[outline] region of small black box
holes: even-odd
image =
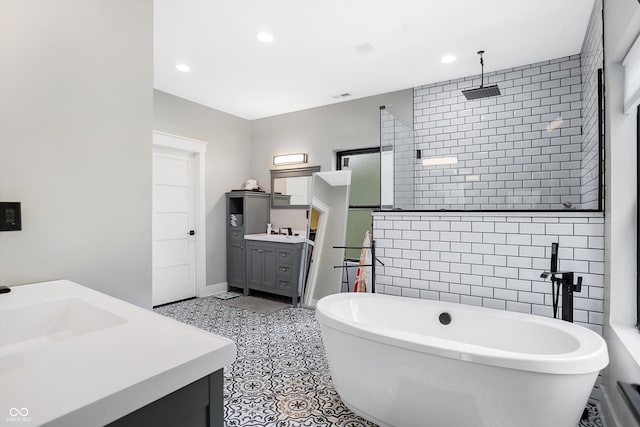
[[[16,231],[22,229],[21,224],[21,206],[20,202],[0,202],[0,231]]]

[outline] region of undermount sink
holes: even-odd
[[[0,357],[12,354],[31,350],[93,332],[118,325],[126,322],[126,320],[118,316],[77,298],[68,298],[51,302],[29,305],[25,307],[12,309],[0,312],[0,325],[4,325],[0,330]]]

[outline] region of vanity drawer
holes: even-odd
[[[277,282],[278,289],[285,290],[289,290],[293,289],[293,285],[291,281],[289,280],[283,280],[279,279]]]
[[[229,234],[230,240],[234,242],[239,241],[243,241],[244,239],[244,232],[243,227],[233,227],[229,228]]]
[[[287,263],[291,262],[292,258],[292,251],[287,249],[278,249],[277,258],[278,262],[287,262]]]
[[[293,268],[292,264],[278,263],[277,268],[277,277],[278,281],[283,280],[287,281],[291,281],[293,277]]]

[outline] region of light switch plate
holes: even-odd
[[[21,206],[20,202],[0,202],[0,231],[16,231],[22,229],[21,224]]]

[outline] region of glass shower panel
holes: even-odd
[[[372,209],[368,208],[349,208],[347,220],[346,246],[357,247],[362,246],[365,234],[367,230],[372,231]],[[361,249],[345,249],[345,258],[352,260],[359,260],[361,252]]]
[[[399,120],[388,110],[384,108],[380,110],[381,158],[380,162],[381,188],[381,204],[383,210],[415,210],[416,184],[416,151],[413,128]]]
[[[502,211],[597,210],[601,208],[603,134],[602,129],[603,99],[600,43],[595,30],[593,54],[574,55],[489,73],[486,78],[502,87],[502,95],[472,100],[467,100],[461,91],[479,85],[476,76],[425,85],[414,89],[413,128],[403,123],[386,108],[380,109],[381,197],[383,210],[453,211]]]

